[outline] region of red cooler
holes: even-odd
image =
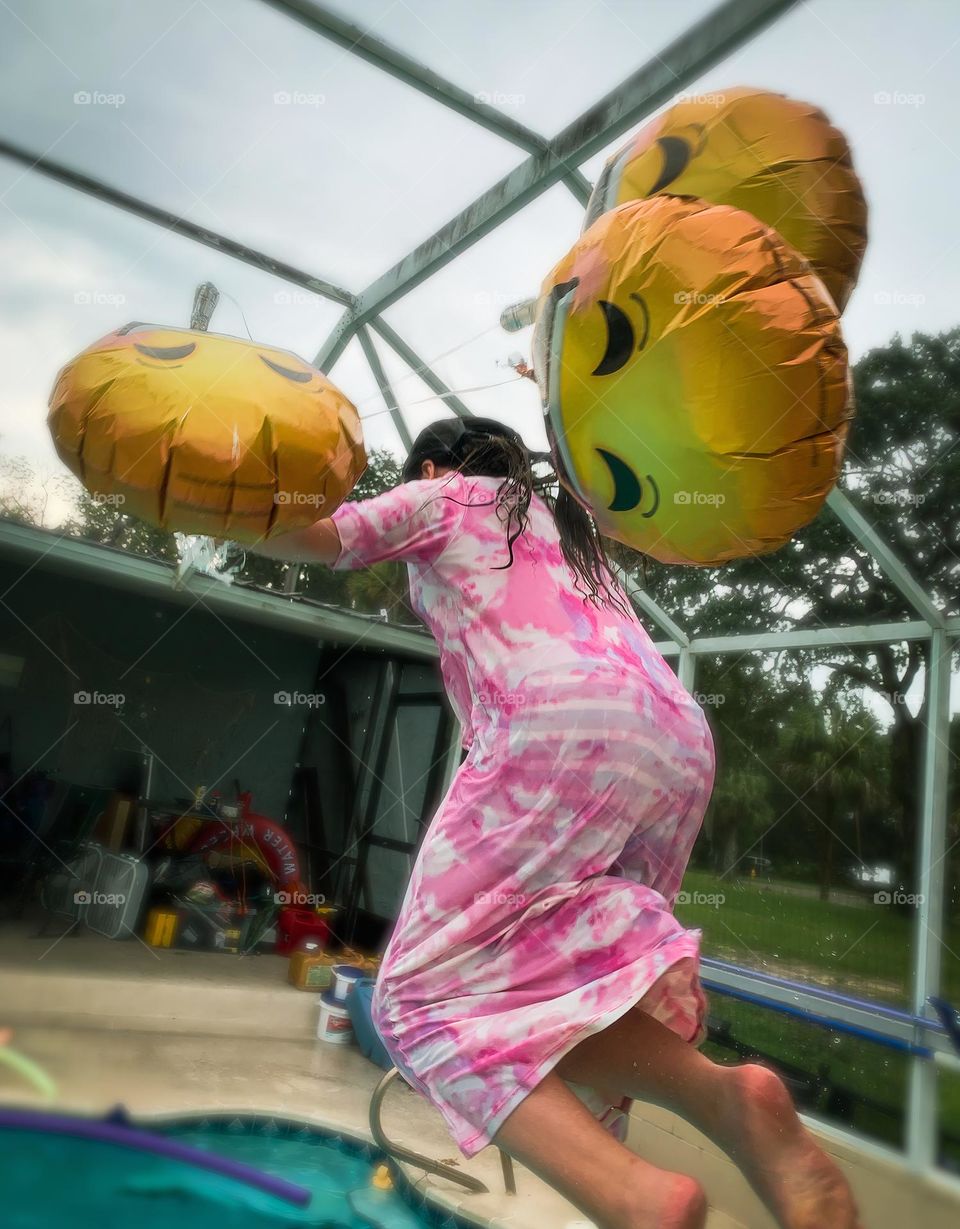
[[[312,939],[322,947],[326,946],[330,933],[328,921],[312,909],[302,908],[294,906],[284,906],[280,909],[277,927],[276,953],[283,955],[289,954],[302,939]]]

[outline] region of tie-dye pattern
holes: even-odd
[[[455,476],[406,484],[367,502],[346,504],[333,515],[343,544],[336,568],[357,568],[390,558],[408,561],[412,602],[438,640],[445,683],[469,750],[422,843],[378,979],[373,1016],[390,1055],[405,1077],[437,1106],[466,1157],[488,1144],[511,1112],[577,1042],[609,1025],[638,1003],[686,1040],[699,1044],[705,1034],[705,1002],[698,976],[700,934],[677,923],[671,909],[713,785],[713,744],[703,713],[655,649],[636,616],[586,602],[564,560],[550,510],[536,496],[509,569],[505,529],[494,508],[498,480]],[[604,1125],[622,1139],[629,1101],[608,1108],[593,1091],[570,1085]]]

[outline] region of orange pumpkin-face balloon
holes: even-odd
[[[694,196],[714,204],[731,205],[749,212],[776,231],[811,262],[842,313],[856,282],[866,245],[866,205],[846,139],[817,107],[766,91],[742,87],[681,101],[650,122],[607,162],[588,203],[585,230],[603,212],[625,202],[664,193]]]
[[[535,366],[547,417],[547,429],[565,484],[592,513],[602,533],[664,562],[707,565],[776,549],[813,518],[837,479],[853,405],[846,350],[839,329],[836,306],[806,261],[771,229],[746,212],[688,198],[657,196],[618,207],[602,215],[549,275],[542,289],[534,335]]]
[[[289,352],[223,335],[133,323],[95,343],[60,371],[51,395],[48,422],[58,454],[94,496],[119,498],[122,508],[162,528],[251,542],[309,525],[333,512],[352,490],[367,464],[357,410],[321,372]]]

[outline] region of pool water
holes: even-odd
[[[303,1125],[261,1117],[190,1119],[149,1126],[181,1142],[226,1156],[310,1189],[313,1198],[307,1208],[299,1208],[241,1182],[182,1163],[112,1144],[11,1129],[0,1129],[0,1223],[4,1229],[281,1229],[285,1226],[312,1226],[316,1229],[463,1229],[465,1221],[433,1209],[394,1168],[395,1189],[383,1192],[372,1185],[373,1174],[383,1159],[372,1147]]]

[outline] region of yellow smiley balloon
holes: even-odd
[[[367,465],[360,422],[355,408],[319,370],[286,351],[218,334],[133,323],[93,344],[60,371],[51,395],[48,422],[58,454],[94,496],[114,498],[122,509],[164,528],[253,542],[311,524],[333,512],[352,490]]]
[[[534,336],[535,366],[547,417],[547,428],[567,486],[593,514],[602,533],[668,563],[715,564],[776,549],[815,516],[838,476],[853,405],[847,358],[834,303],[805,260],[768,227],[742,211],[689,198],[657,196],[603,213],[548,276],[542,288]]]
[[[607,162],[588,203],[585,230],[605,211],[623,203],[661,193],[692,196],[745,210],[776,230],[811,262],[842,313],[856,282],[867,243],[867,207],[846,139],[817,107],[766,91],[742,87],[682,100],[653,120]]]

